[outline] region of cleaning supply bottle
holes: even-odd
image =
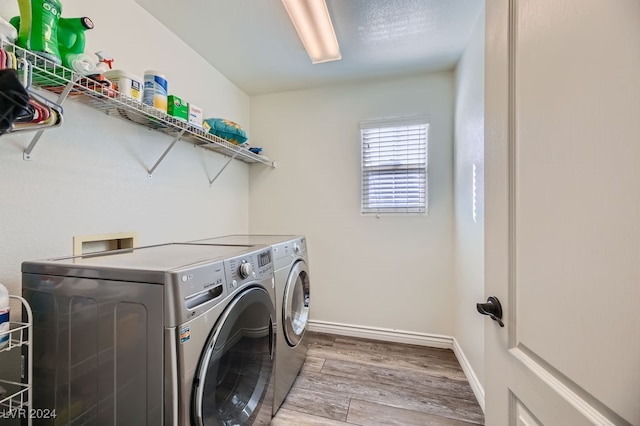
[[[62,63],[58,47],[57,32],[58,34],[58,22],[61,15],[62,7],[59,0],[18,0],[20,16],[12,18],[10,22],[18,31],[18,37],[16,44],[21,47],[37,53],[58,64]]]
[[[9,294],[7,289],[4,285],[0,284],[0,350],[9,343],[10,336],[9,329],[9,317],[10,313],[9,298]]]
[[[79,18],[60,18],[58,24],[58,31],[57,36],[59,53],[62,60],[62,64],[68,68],[72,68],[72,58],[75,58],[84,53],[85,45],[85,31],[95,27],[91,19],[87,17],[81,17]]]

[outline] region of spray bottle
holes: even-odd
[[[91,19],[87,17],[80,18],[60,18],[58,24],[58,32],[57,36],[59,53],[62,60],[62,64],[68,68],[73,69],[72,62],[74,58],[84,53],[85,45],[85,31],[95,27]]]
[[[18,31],[18,37],[16,44],[21,47],[35,52],[58,64],[62,63],[59,51],[57,37],[58,31],[58,22],[61,15],[62,7],[59,0],[18,0],[20,16],[12,18],[10,22]]]
[[[10,333],[8,333],[10,326],[9,322],[10,312],[10,307],[9,294],[7,289],[4,285],[0,284],[0,350],[9,343]]]

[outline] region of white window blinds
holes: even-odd
[[[368,121],[361,123],[362,172],[361,210],[362,214],[409,213],[425,214],[427,210],[427,159],[428,125],[426,117],[409,119]]]

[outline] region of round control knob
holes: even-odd
[[[294,253],[298,254],[300,252],[300,248],[297,243],[296,245],[295,242],[293,246]]]
[[[243,279],[248,277],[253,273],[253,269],[251,264],[249,262],[243,261],[239,268],[239,274]]]

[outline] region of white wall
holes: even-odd
[[[484,384],[484,318],[477,313],[475,304],[484,300],[484,54],[484,13],[482,13],[471,36],[470,40],[456,70],[455,153],[455,251],[454,260],[455,282],[455,336],[477,377],[480,383]],[[476,221],[474,222],[472,213],[473,183],[472,166],[476,164]]]
[[[298,233],[308,235],[312,284],[312,320],[360,326],[449,335],[453,334],[453,279],[452,274],[453,190],[452,161],[454,77],[451,71],[399,79],[355,84],[253,97],[251,102],[252,144],[265,147],[265,153],[278,161],[277,169],[252,168],[250,172],[250,231],[257,233]],[[360,216],[360,151],[359,124],[360,120],[415,114],[430,115],[429,154],[429,216],[389,216],[380,218]]]
[[[0,137],[0,279],[15,295],[21,292],[21,261],[72,254],[72,236],[110,232],[137,231],[140,245],[190,239],[248,230],[248,165],[235,160],[210,188],[208,181],[223,165],[226,158],[182,142],[178,143],[149,179],[147,173],[171,141],[170,137],[114,118],[69,100],[65,103],[64,126],[46,132],[32,153],[33,161],[23,161],[22,154],[33,134],[9,134]],[[115,67],[141,75],[148,69],[159,70],[167,76],[170,92],[201,106],[207,116],[223,116],[238,122],[249,130],[249,98],[158,22],[132,0],[114,0],[107,4],[77,0],[63,0],[63,17],[90,16],[96,27],[87,33],[87,52],[104,50],[116,58]],[[17,2],[1,2],[0,15],[6,19],[18,14]]]

